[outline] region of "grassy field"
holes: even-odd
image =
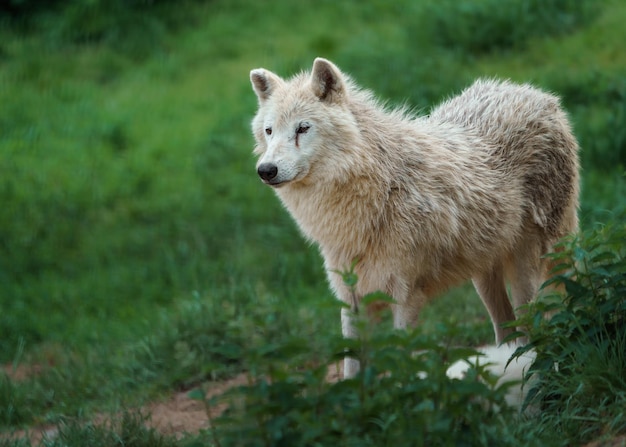
[[[580,216],[584,228],[618,219],[626,204],[626,3],[616,0],[509,1],[505,7],[495,0],[398,2],[370,1],[249,2],[245,0],[122,2],[76,0],[54,7],[33,1],[0,8],[0,321],[0,359],[9,373],[20,365],[35,365],[38,373],[21,381],[0,374],[0,426],[3,430],[121,408],[178,389],[187,389],[209,378],[224,377],[246,368],[243,359],[258,347],[296,336],[312,340],[321,333],[339,333],[338,307],[328,290],[317,249],[306,244],[270,189],[256,179],[249,123],[257,105],[247,77],[250,69],[262,66],[286,76],[310,67],[314,56],[328,57],[362,84],[393,104],[406,103],[423,112],[480,76],[509,78],[547,88],[562,97],[582,146],[583,192]],[[491,341],[491,325],[473,290],[467,286],[451,292],[425,311],[424,332],[434,334],[440,321],[456,327],[454,343],[474,345]]]

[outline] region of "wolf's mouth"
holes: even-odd
[[[289,182],[287,181],[276,181],[268,180],[270,181],[262,180],[265,184],[272,187],[277,188],[287,183]]]

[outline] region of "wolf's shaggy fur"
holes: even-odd
[[[348,268],[358,258],[356,297],[380,290],[394,297],[394,325],[399,328],[414,324],[424,303],[446,289],[471,278],[492,319],[498,344],[509,333],[500,325],[515,318],[505,287],[505,280],[509,282],[515,308],[532,300],[547,272],[547,261],[542,257],[560,237],[576,230],[579,185],[578,146],[557,98],[529,86],[482,79],[433,110],[429,117],[414,117],[404,109],[386,110],[369,92],[360,89],[330,61],[317,58],[311,71],[285,80],[262,68],[251,71],[251,82],[260,104],[252,126],[256,142],[257,170],[264,182],[272,186],[307,238],[319,245],[332,288],[340,299],[354,306],[351,294],[336,271]],[[345,336],[355,336],[350,311],[342,312],[342,328]],[[347,359],[344,374],[351,377],[358,369],[358,363]]]

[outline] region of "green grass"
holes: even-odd
[[[512,21],[523,1],[493,9],[493,1],[459,2],[305,2],[189,1],[176,5],[157,0],[145,11],[139,3],[74,1],[68,9],[37,11],[23,21],[0,15],[0,257],[0,362],[42,364],[45,373],[21,383],[0,377],[0,408],[0,426],[7,427],[61,419],[142,400],[174,388],[186,388],[210,377],[219,377],[241,370],[243,351],[293,335],[312,338],[314,333],[339,333],[338,309],[329,292],[317,250],[306,244],[272,192],[256,179],[249,123],[257,105],[248,80],[249,69],[263,66],[286,76],[309,67],[315,56],[330,57],[359,83],[394,104],[406,103],[424,111],[480,76],[495,76],[533,82],[562,96],[582,145],[583,185],[581,216],[584,227],[610,220],[626,204],[626,52],[625,3],[615,0],[598,2],[553,0],[528,11],[528,20]],[[473,345],[491,341],[491,324],[474,291],[468,286],[452,291],[423,312],[424,331],[435,334],[441,321],[460,327],[455,342]],[[490,23],[491,33],[468,35],[479,23]]]
[[[148,416],[135,412],[125,412],[121,415],[112,417],[105,422],[83,424],[76,420],[69,419],[60,424],[55,432],[42,440],[40,444],[49,447],[81,446],[100,447],[122,446],[131,447],[175,447],[181,444],[172,436],[166,436],[159,433],[154,429],[149,429],[144,426]],[[0,446],[22,447],[32,445],[28,440],[6,439],[0,439]],[[194,441],[201,442],[201,437]]]

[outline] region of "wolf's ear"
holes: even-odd
[[[343,77],[339,69],[334,64],[327,60],[322,58],[316,58],[314,62],[312,71],[311,82],[314,94],[323,101],[334,101],[344,94],[344,84]]]
[[[281,78],[275,74],[265,69],[255,69],[250,72],[250,79],[255,92],[260,101],[267,100],[271,95],[277,86],[281,84],[282,82]]]

